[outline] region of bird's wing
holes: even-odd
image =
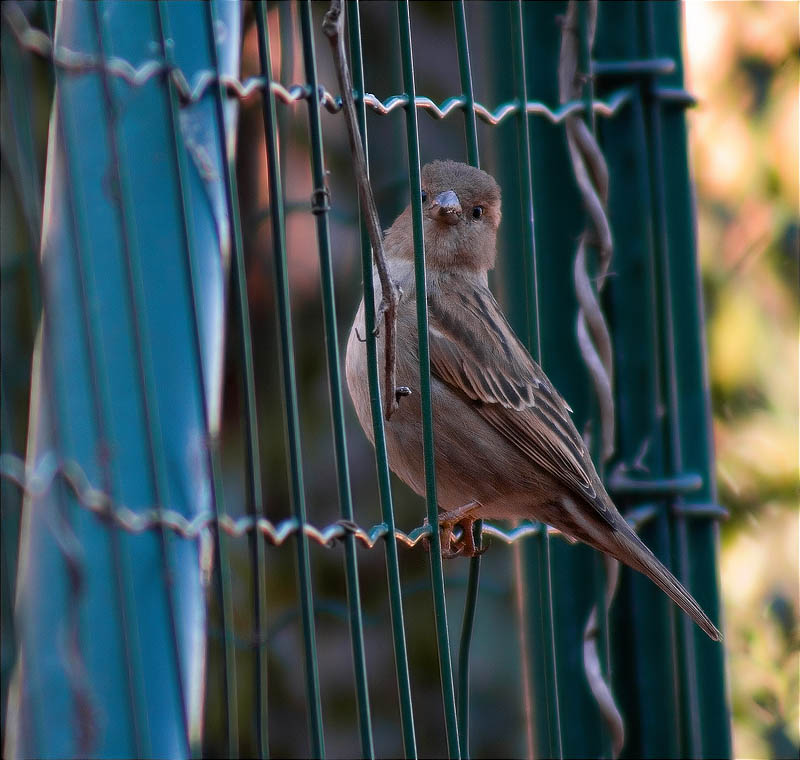
[[[445,300],[437,293],[429,295],[429,334],[431,369],[433,374],[474,402],[475,411],[535,463],[571,491],[595,505],[600,513],[609,518],[599,483],[588,452],[570,417],[571,409],[554,388],[540,367],[535,363],[508,324],[491,292],[483,287],[463,288],[452,288]]]

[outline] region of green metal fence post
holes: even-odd
[[[708,505],[715,501],[709,437],[710,419],[705,375],[702,324],[683,108],[693,100],[683,89],[679,3],[641,5],[613,2],[601,5],[597,43],[596,84],[604,93],[628,81],[636,84],[636,96],[613,124],[600,125],[612,181],[610,211],[616,235],[615,280],[609,296],[618,364],[619,456],[623,462],[640,461],[650,472],[636,474],[657,488],[649,493],[660,501],[657,521],[643,528],[643,537],[678,574],[714,620],[719,614],[715,525]],[[644,579],[632,576],[623,579],[614,615],[615,692],[619,695],[627,726],[626,756],[730,757],[730,731],[725,695],[723,648],[699,634],[687,619],[674,620],[675,612]],[[622,505],[635,507],[642,497],[615,492]],[[651,612],[636,616],[636,629],[619,624],[637,609]],[[682,491],[658,486],[669,481],[691,485]],[[682,545],[684,531],[697,531],[692,546]],[[666,508],[687,516],[676,519]]]
[[[650,191],[643,107],[638,88],[629,108],[622,109],[613,129],[601,122],[600,133],[611,177],[609,208],[610,221],[615,234],[614,278],[607,291],[616,361],[617,456],[622,463],[641,461],[651,479],[666,476],[663,445],[658,350],[658,316],[655,312],[657,277],[652,259],[651,240]],[[623,756],[680,756],[676,690],[674,681],[675,655],[671,604],[644,578],[623,572],[612,614],[614,671],[614,687],[625,719],[626,735]],[[595,87],[600,93],[629,80],[604,77],[600,72],[613,63],[620,66],[640,58],[635,4],[611,3],[600,8],[596,41]],[[662,542],[667,528],[665,511],[658,504],[656,518],[639,531],[643,539],[664,560],[668,560],[668,546]],[[611,489],[620,509],[634,509],[648,505],[648,497],[625,496]],[[635,609],[647,609],[650,613],[633,617]]]
[[[650,113],[652,178],[656,186],[654,218],[661,263],[661,275],[665,304],[664,324],[669,342],[668,391],[670,418],[670,463],[676,476],[685,472],[699,472],[704,480],[701,490],[686,501],[679,496],[673,507],[677,533],[677,569],[683,581],[713,618],[719,620],[721,603],[717,573],[718,553],[717,517],[707,506],[716,504],[716,487],[712,465],[710,406],[704,348],[702,299],[696,258],[695,215],[689,175],[686,127],[682,110],[669,105],[662,92],[650,88],[646,95]],[[699,757],[729,757],[731,753],[729,715],[725,693],[724,650],[682,618],[682,634],[684,708],[688,733],[688,751]],[[649,56],[669,55],[677,64],[664,83],[680,93],[683,87],[681,36],[681,5],[675,1],[662,6],[649,2],[640,9],[644,51]],[[678,106],[689,103],[691,99],[677,99]]]

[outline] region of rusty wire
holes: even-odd
[[[202,512],[190,519],[175,510],[153,506],[137,509],[115,503],[108,494],[94,487],[81,466],[73,460],[59,460],[54,453],[45,454],[34,467],[27,467],[24,460],[13,454],[0,454],[0,477],[14,484],[28,497],[42,497],[60,480],[69,488],[79,506],[128,533],[137,534],[157,528],[163,528],[183,538],[202,541],[210,528],[217,526],[229,536],[237,538],[255,531],[263,535],[270,544],[279,547],[302,528],[296,518],[288,518],[275,523],[265,517],[255,518],[251,515],[234,518],[226,514],[218,517],[211,511]],[[304,523],[301,532],[321,546],[329,548],[350,533],[368,549],[372,549],[380,539],[388,537],[388,528],[384,522],[365,529],[352,522],[340,520],[322,527]],[[522,523],[509,531],[492,524],[484,524],[484,534],[511,545],[522,538],[541,533],[542,523]],[[395,529],[395,540],[410,549],[431,535],[432,529],[428,523],[407,532]],[[629,522],[637,529],[655,514],[651,509],[642,509],[627,515]],[[549,535],[561,536],[560,532],[548,526]]]
[[[114,56],[103,57],[94,54],[75,51],[62,46],[54,46],[47,34],[31,26],[17,4],[4,4],[3,14],[12,34],[23,49],[49,61],[55,66],[75,74],[89,73],[104,70],[108,75],[119,78],[134,87],[141,87],[152,79],[168,74],[182,103],[186,105],[198,102],[210,88],[220,84],[227,95],[243,101],[257,94],[268,86],[278,100],[287,106],[310,99],[313,92],[308,85],[295,84],[287,86],[273,80],[268,83],[263,76],[253,76],[243,79],[209,70],[199,71],[190,82],[179,68],[159,59],[148,59],[135,66],[125,59]],[[526,114],[543,116],[555,125],[585,112],[586,104],[580,100],[572,100],[552,109],[539,101],[526,101],[525,108]],[[445,99],[440,105],[424,95],[415,97],[415,107],[435,119],[445,119],[453,113],[463,111],[467,105],[466,97],[462,95]],[[513,100],[491,109],[477,102],[473,104],[476,117],[491,125],[497,125],[520,111],[519,100]],[[615,91],[606,101],[597,100],[592,103],[593,113],[605,117],[612,117],[633,98],[634,90],[628,86]],[[363,93],[364,104],[377,114],[387,115],[408,105],[408,95],[392,95],[383,100],[370,93]],[[320,85],[317,94],[320,105],[334,115],[342,110],[342,99]]]
[[[605,284],[613,252],[613,242],[607,214],[609,179],[607,165],[590,123],[573,112],[564,119],[570,160],[587,216],[587,226],[580,238],[574,261],[574,285],[579,306],[576,324],[580,353],[591,375],[599,408],[600,422],[600,464],[605,464],[614,454],[615,416],[613,391],[614,369],[610,332],[599,302],[599,295]],[[583,96],[585,87],[592,98],[590,64],[597,20],[597,0],[580,7],[576,0],[571,0],[563,20],[558,74],[560,99],[563,104]],[[614,698],[600,658],[600,611],[597,603],[592,609],[584,629],[583,662],[588,683],[611,737],[613,757],[618,757],[624,742],[625,732],[623,719]],[[603,596],[604,614],[607,618],[619,581],[619,562],[606,557],[606,582]],[[586,252],[590,250],[596,253],[596,268],[594,279],[590,275]],[[583,24],[578,17],[584,13]]]

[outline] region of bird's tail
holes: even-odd
[[[617,559],[646,575],[674,601],[685,613],[689,615],[712,640],[721,641],[723,637],[721,633],[691,595],[677,579],[660,561],[625,522],[624,527],[620,526],[614,531],[609,543],[617,545],[602,547]]]

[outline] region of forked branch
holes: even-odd
[[[343,29],[344,23],[344,10],[341,0],[331,0],[330,8],[324,16],[323,29],[331,44],[342,101],[342,111],[345,119],[361,207],[372,246],[374,261],[381,284],[382,298],[376,317],[377,322],[383,315],[384,323],[385,372],[383,400],[385,420],[389,420],[392,414],[398,407],[399,398],[407,393],[407,389],[397,389],[396,384],[396,312],[402,293],[390,276],[387,267],[379,218],[368,174],[366,156],[360,137],[354,100],[352,81],[346,55]],[[379,328],[376,324],[376,336]]]

